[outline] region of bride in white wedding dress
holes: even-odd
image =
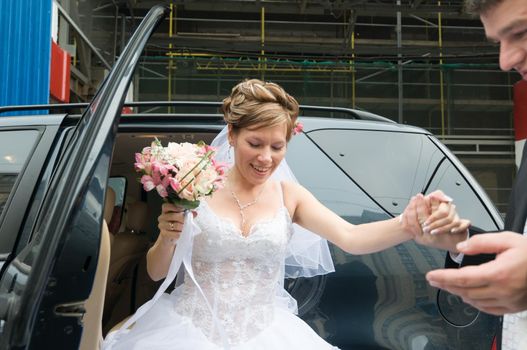
[[[453,206],[440,192],[429,198],[418,195],[412,198],[402,217],[361,225],[352,225],[325,207],[301,185],[291,181],[279,181],[271,177],[282,161],[298,115],[298,103],[278,85],[253,79],[244,81],[233,88],[231,95],[224,100],[223,110],[228,127],[225,139],[229,154],[232,146],[234,164],[228,174],[226,185],[198,207],[194,221],[199,232],[190,244],[191,258],[186,265],[187,277],[170,295],[161,292],[144,308],[140,308],[133,320],[133,325],[108,334],[102,349],[247,349],[300,349],[304,350],[334,349],[295,314],[296,304],[283,288],[284,276],[308,276],[331,272],[333,268],[326,241],[330,241],[350,254],[366,254],[390,247],[410,239],[440,247],[465,239],[468,221],[459,219]],[[174,274],[172,263],[176,247],[183,245],[181,231],[189,216],[173,205],[164,203],[159,222],[160,235],[147,255],[148,273],[155,281]],[[293,222],[313,232],[296,233]],[[434,228],[440,232],[455,232],[459,234],[427,235]]]

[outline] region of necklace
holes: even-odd
[[[245,220],[246,222],[245,217],[244,210],[249,207],[257,203],[261,196],[265,187],[265,185],[263,185],[259,192],[253,201],[251,201],[245,204],[242,204],[234,191],[231,186],[230,192],[236,203],[238,207],[240,212],[241,222],[241,229],[242,233],[244,232]]]

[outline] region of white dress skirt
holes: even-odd
[[[202,232],[194,238],[191,264],[194,275],[203,293],[191,279],[187,279],[170,294],[163,294],[153,305],[131,328],[110,333],[103,342],[103,349],[167,349],[218,350],[223,349],[244,350],[295,349],[310,350],[337,349],[326,342],[307,324],[280,302],[279,293],[283,288],[283,269],[285,250],[292,233],[292,223],[287,210],[283,204],[273,217],[254,224],[246,238],[233,223],[216,215],[205,201],[198,209],[196,221]]]

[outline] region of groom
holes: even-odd
[[[482,265],[432,271],[427,274],[427,278],[431,285],[461,296],[464,301],[487,313],[498,315],[504,315],[503,320],[502,336],[498,342],[503,350],[527,349],[527,183],[527,150],[525,150],[512,192],[505,221],[505,229],[513,232],[476,235],[457,246],[462,255],[454,258],[462,266],[471,264],[466,261],[470,259]],[[465,0],[468,11],[479,15],[489,40],[500,44],[499,62],[501,70],[508,71],[515,68],[527,81],[527,0]],[[473,255],[483,253],[496,254],[495,258],[481,255],[463,257],[463,255]]]

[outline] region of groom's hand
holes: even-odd
[[[501,232],[503,233],[475,235],[465,242],[459,243],[458,248],[461,253],[467,254],[496,253],[496,259],[478,266],[468,266],[457,269],[440,269],[429,272],[426,277],[431,285],[438,288],[444,289],[453,294],[459,295],[466,302],[487,313],[499,315],[527,310],[527,237],[513,232]]]

